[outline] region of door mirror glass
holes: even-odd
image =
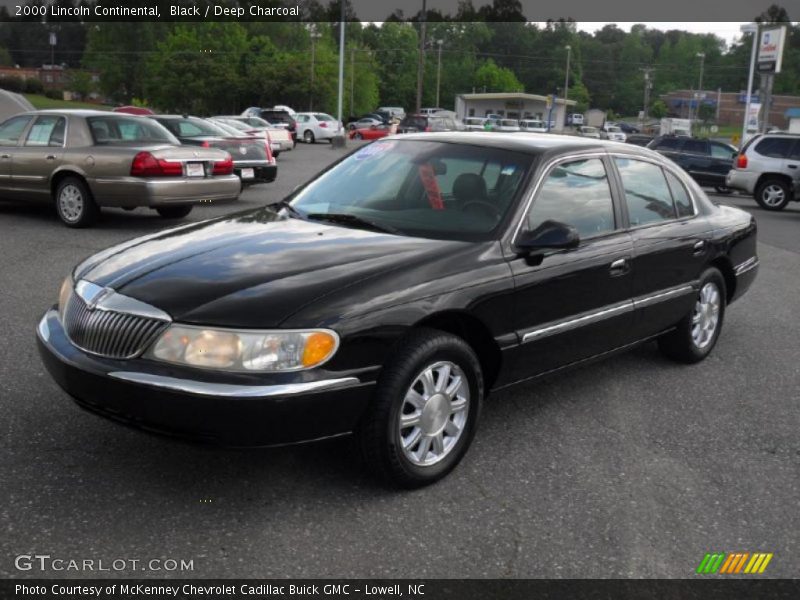
[[[537,250],[550,249],[563,249],[574,248],[578,246],[580,241],[580,237],[576,228],[567,224],[552,220],[543,221],[535,230],[524,231],[516,241],[516,247],[522,251],[529,253]]]

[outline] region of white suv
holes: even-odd
[[[757,135],[748,141],[734,162],[733,167],[726,176],[726,187],[741,190],[753,195],[757,203],[764,209],[775,211],[782,210],[791,200],[800,200],[800,135],[783,133]]]

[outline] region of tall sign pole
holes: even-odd
[[[342,113],[343,109],[344,77],[345,36],[345,0],[340,0],[341,4],[340,40],[339,41],[339,64],[338,87],[337,114],[337,118],[340,124],[343,124],[343,117]]]
[[[752,33],[753,37],[747,92],[745,109],[744,113],[742,134],[740,142],[740,150],[746,142],[747,137],[748,121],[750,117],[750,113],[752,90],[755,67],[756,55],[758,44],[758,25],[754,23],[741,26],[740,30],[744,33]]]
[[[416,99],[415,111],[418,115],[422,106],[422,95],[424,72],[426,33],[427,1],[423,0],[420,22],[420,40],[418,60]]]

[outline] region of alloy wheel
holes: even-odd
[[[712,282],[708,282],[701,289],[696,302],[694,312],[692,318],[692,326],[691,333],[693,342],[698,349],[702,349],[708,346],[714,338],[719,322],[721,299],[720,291],[716,284]]]
[[[85,208],[85,201],[82,192],[76,185],[68,184],[62,188],[58,196],[58,203],[59,211],[65,221],[72,223],[77,222],[81,217]]]
[[[780,206],[784,202],[785,196],[784,190],[780,185],[772,184],[765,187],[762,192],[762,200],[767,206],[774,207]]]
[[[398,424],[402,453],[415,466],[431,466],[441,461],[453,450],[465,430],[469,409],[470,396],[469,383],[462,369],[451,361],[439,361],[424,368],[416,377],[407,391],[399,413]]]

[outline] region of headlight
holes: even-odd
[[[68,302],[73,292],[73,283],[72,276],[70,275],[65,278],[62,284],[59,292],[58,309],[60,319],[63,323],[64,318],[64,314]]]
[[[339,338],[335,332],[328,330],[288,331],[241,331],[214,329],[192,326],[173,325],[168,328],[146,354],[146,357],[171,363],[213,369],[250,372],[256,371],[268,372],[296,371],[319,366],[331,358],[339,347]]]

